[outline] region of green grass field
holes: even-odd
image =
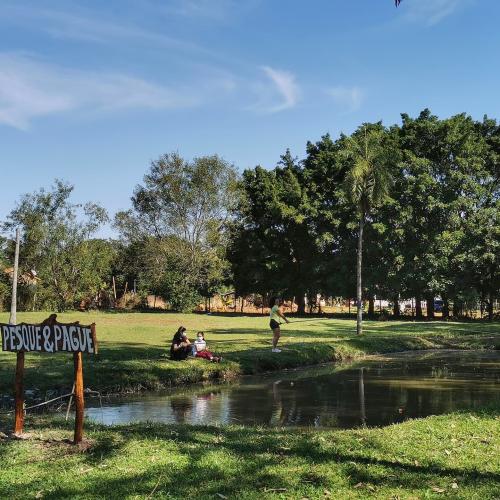
[[[127,499],[141,498],[198,499],[366,499],[409,499],[442,498],[487,500],[500,498],[500,420],[497,410],[446,415],[411,421],[383,428],[335,431],[275,429],[248,427],[199,427],[141,424],[108,428],[88,424],[86,431],[91,446],[85,452],[61,441],[71,435],[70,425],[39,418],[33,438],[25,441],[0,438],[0,455],[1,463],[0,498],[18,499],[35,498],[60,499],[78,498]],[[35,423],[27,422],[32,429]]]
[[[229,379],[240,374],[255,373],[358,357],[368,354],[432,348],[500,348],[500,324],[477,323],[427,322],[418,323],[365,321],[365,335],[356,337],[354,320],[292,318],[290,325],[283,325],[280,346],[284,351],[279,354],[271,353],[271,336],[267,317],[153,313],[72,312],[58,315],[61,322],[79,321],[83,324],[96,323],[99,343],[99,355],[84,355],[84,385],[95,390],[111,392],[158,389],[167,386],[220,378]],[[54,355],[29,353],[26,357],[25,389],[54,390],[65,390],[72,387],[73,356],[66,354]],[[203,360],[190,359],[181,363],[168,360],[168,350],[173,334],[180,325],[184,325],[193,339],[197,330],[204,330],[210,349],[225,356],[222,364],[213,364]],[[0,352],[0,394],[11,394],[16,357],[14,353]],[[18,322],[41,322],[49,313],[18,313]],[[8,313],[0,313],[0,322],[8,322]]]
[[[195,427],[144,423],[124,426],[105,427],[87,422],[85,429],[88,447],[84,452],[62,440],[72,437],[72,425],[52,416],[28,414],[25,429],[32,434],[29,440],[18,441],[0,435],[0,498],[115,498],[286,499],[355,498],[406,499],[435,498],[500,499],[500,428],[499,407],[410,421],[379,429],[341,430],[277,429],[254,427]],[[186,315],[162,313],[77,313],[60,314],[59,321],[96,322],[100,348],[98,357],[85,356],[85,386],[104,391],[151,389],[205,380],[364,356],[369,354],[431,348],[496,349],[500,347],[499,324],[426,322],[366,322],[363,337],[355,336],[355,321],[335,319],[293,319],[291,324],[283,326],[282,354],[271,353],[271,336],[265,317]],[[67,354],[49,355],[27,354],[26,388],[65,390],[72,384],[72,356]],[[173,363],[166,355],[171,336],[180,324],[187,327],[192,338],[197,330],[205,330],[210,348],[224,356],[224,363],[212,364],[199,359]],[[16,354],[0,353],[0,394],[11,393]],[[18,314],[18,321],[39,322],[47,316],[42,313]],[[12,416],[0,415],[0,429],[11,430]],[[0,321],[7,321],[7,314],[0,314]]]

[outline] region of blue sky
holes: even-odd
[[[306,140],[317,140],[328,131],[335,136],[342,131],[349,132],[364,121],[398,122],[401,111],[414,115],[427,106],[441,117],[464,111],[476,116],[500,117],[500,34],[498,27],[500,4],[497,0],[404,0],[397,10],[392,0],[278,0],[35,0],[0,0],[0,139],[2,191],[0,197],[0,220],[4,219],[21,194],[50,184],[59,177],[75,185],[75,201],[98,201],[112,213],[129,207],[129,199],[135,185],[140,182],[151,160],[174,149],[186,157],[217,153],[242,170],[260,164],[271,169],[288,146],[296,156],[304,157]]]

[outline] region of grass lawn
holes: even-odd
[[[250,427],[197,427],[141,424],[108,428],[87,424],[86,433],[90,446],[85,452],[61,441],[71,436],[71,428],[63,422],[37,416],[36,433],[30,440],[20,441],[0,437],[0,498],[18,499],[35,498],[155,498],[240,499],[369,498],[392,499],[453,498],[484,500],[500,498],[500,420],[497,408],[488,411],[437,416],[377,429],[329,431],[271,429]]]
[[[84,386],[107,392],[146,389],[158,389],[162,387],[218,378],[230,378],[242,373],[254,373],[357,357],[368,354],[418,349],[443,348],[500,348],[500,324],[436,322],[389,322],[365,321],[365,334],[361,337],[355,336],[355,321],[340,319],[291,319],[292,323],[282,327],[281,354],[271,353],[271,336],[267,317],[154,313],[73,312],[58,315],[60,322],[79,321],[83,324],[96,323],[99,343],[99,355],[84,355]],[[53,355],[28,353],[26,357],[25,388],[43,391],[50,389],[62,390],[71,389],[73,364],[72,356],[68,354]],[[180,363],[168,360],[168,348],[173,334],[180,325],[184,325],[193,339],[197,330],[204,330],[210,349],[223,355],[225,359],[221,364],[211,364],[206,361],[191,359]],[[11,394],[16,357],[14,353],[0,352],[0,394]],[[49,313],[18,313],[18,322],[41,322]],[[8,313],[0,313],[0,322],[8,322]]]

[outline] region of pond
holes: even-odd
[[[89,402],[86,412],[88,418],[107,425],[149,421],[155,422],[218,425],[232,424],[274,426],[309,426],[329,428],[350,428],[366,426],[383,426],[408,419],[448,413],[455,410],[479,408],[494,402],[500,403],[500,351],[426,351],[395,354],[367,359],[359,363],[348,365],[325,365],[313,368],[290,370],[258,377],[243,377],[238,383],[176,390],[124,398],[110,398],[102,401],[102,407],[94,400]]]

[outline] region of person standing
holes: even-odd
[[[273,342],[272,353],[279,353],[282,351],[276,347],[281,336],[280,326],[282,318],[287,324],[289,321],[285,316],[282,310],[280,300],[274,296],[270,301],[270,327],[273,332]]]

